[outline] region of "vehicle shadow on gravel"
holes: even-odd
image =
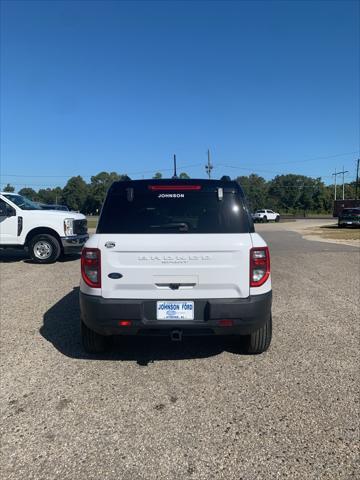
[[[11,249],[8,249],[4,250],[0,250],[0,263],[11,263],[24,261],[29,260],[29,257],[27,253],[22,250]]]
[[[9,263],[22,262],[32,264],[37,264],[30,257],[24,250],[9,249],[7,250],[0,250],[0,263]],[[72,255],[60,256],[57,262],[64,263],[74,261],[80,259],[80,254],[74,254]]]
[[[112,337],[110,343],[109,350],[106,354],[96,355],[90,355],[84,352],[81,342],[79,323],[80,319],[79,300],[79,288],[76,287],[48,310],[43,316],[43,325],[40,330],[41,335],[48,341],[52,343],[57,350],[66,356],[76,359],[103,360],[136,361],[140,366],[145,366],[154,361],[175,360],[180,360],[196,358],[205,358],[217,355],[225,351],[239,353],[239,350],[232,340],[225,337],[185,337],[182,342],[171,342],[167,337]]]

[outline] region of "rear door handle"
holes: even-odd
[[[195,283],[156,283],[155,285],[160,288],[168,288],[172,290],[177,290],[183,288],[192,288],[197,284]]]

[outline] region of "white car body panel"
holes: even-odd
[[[271,279],[269,278],[263,286],[250,289],[249,269],[250,249],[254,246],[267,246],[259,234],[238,234],[95,234],[85,243],[85,248],[99,248],[101,252],[101,272],[102,284],[101,288],[91,288],[81,279],[80,288],[83,293],[99,296],[108,299],[157,299],[162,300],[175,299],[246,298],[250,295],[265,293],[271,291]],[[122,278],[114,280],[108,277],[109,273],[121,273]],[[169,284],[182,284],[177,290],[172,290]]]
[[[102,234],[96,236],[98,240],[98,247],[101,251],[102,287],[103,298],[123,299],[130,298],[152,299],[225,298],[245,298],[249,296],[249,252],[252,246],[251,236],[247,234],[158,234],[126,235]],[[122,273],[123,277],[118,280],[109,279],[108,274],[114,272]],[[172,290],[169,284],[181,284],[177,290]],[[116,247],[106,248],[106,242],[114,242]]]

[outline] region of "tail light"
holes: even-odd
[[[201,190],[201,185],[184,185],[175,184],[171,185],[149,185],[148,188],[152,191],[196,191]]]
[[[234,325],[234,321],[230,319],[222,319],[218,321],[218,324],[223,327],[230,327]]]
[[[255,247],[250,250],[250,287],[257,287],[262,285],[266,282],[270,275],[270,255],[268,247]]]
[[[82,252],[81,261],[81,271],[82,277],[85,283],[89,286],[93,288],[101,288],[101,253],[99,249],[95,248],[83,248]]]

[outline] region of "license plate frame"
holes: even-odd
[[[194,301],[182,300],[184,301],[174,301],[162,300],[156,302],[156,319],[159,321],[194,321]]]

